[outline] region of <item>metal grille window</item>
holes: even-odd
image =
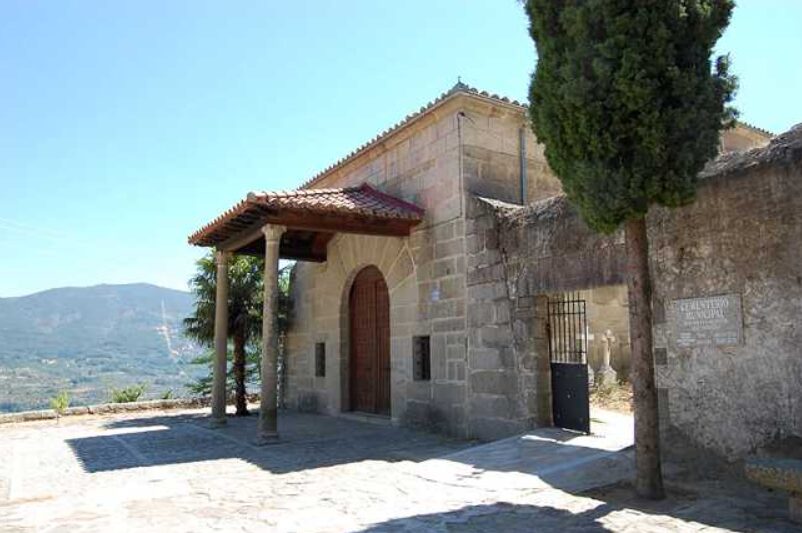
[[[326,363],[325,342],[320,342],[315,344],[315,377],[325,377]]]
[[[413,379],[416,381],[430,381],[431,376],[430,336],[415,336],[413,339]]]

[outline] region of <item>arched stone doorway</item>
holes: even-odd
[[[390,416],[390,335],[389,292],[383,276],[376,266],[368,266],[361,270],[354,280],[349,294],[350,396],[350,410]]]

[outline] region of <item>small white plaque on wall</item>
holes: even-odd
[[[741,294],[726,294],[715,296],[674,300],[671,305],[670,320],[671,341],[679,348],[685,348],[701,346],[720,346],[737,345],[743,343],[743,328]]]
[[[432,302],[436,302],[440,300],[440,292],[439,288],[436,287],[431,290],[430,295],[430,301]]]

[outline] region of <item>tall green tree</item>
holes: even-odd
[[[252,256],[237,255],[232,258],[229,269],[229,299],[228,303],[229,315],[228,332],[232,350],[231,354],[236,410],[236,415],[242,416],[248,415],[246,394],[247,368],[247,352],[257,344],[261,334],[263,286],[263,260]],[[190,288],[196,299],[193,314],[184,320],[184,328],[187,336],[194,339],[204,346],[212,348],[214,340],[214,325],[216,290],[216,266],[214,256],[211,252],[197,261],[197,272],[189,281]],[[199,382],[198,386],[205,385]]]
[[[234,256],[229,271],[229,350],[226,357],[231,364],[227,371],[227,389],[235,391],[237,415],[247,415],[247,384],[257,382],[261,379],[260,372],[263,283],[263,259],[249,256]],[[209,373],[186,386],[192,393],[211,395],[212,383],[214,325],[216,286],[216,266],[213,253],[196,261],[197,270],[190,282],[190,287],[196,299],[193,314],[183,322],[186,334],[211,350],[192,360],[192,364],[205,365]],[[289,264],[279,271],[278,327],[279,337],[279,398],[283,398],[284,380],[286,373],[286,337],[292,314],[291,284],[293,264]]]
[[[190,363],[194,365],[202,365],[207,368],[208,372],[204,375],[185,385],[189,392],[196,395],[208,396],[212,394],[213,378],[214,351],[210,349],[204,353],[192,359]],[[245,381],[246,389],[248,384],[255,384],[259,382],[260,378],[260,354],[257,347],[251,344],[246,347]],[[227,354],[227,365],[226,384],[227,390],[231,391],[236,390],[236,384],[233,369],[233,352],[229,350]]]
[[[288,362],[287,353],[287,335],[289,330],[293,315],[292,285],[294,277],[294,262],[280,269],[278,275],[278,285],[279,293],[277,305],[278,354],[278,400],[280,408],[284,406],[284,394],[286,390],[286,383]]]
[[[626,243],[635,416],[636,490],[642,497],[659,498],[663,496],[652,340],[651,283],[648,266],[648,246],[645,217],[653,204],[673,207],[693,201],[699,171],[717,153],[720,131],[734,122],[735,112],[729,105],[737,82],[728,72],[728,58],[711,59],[712,49],[728,24],[734,4],[732,0],[527,0],[524,5],[539,58],[530,84],[530,116],[534,133],[544,145],[548,162],[561,181],[566,194],[588,225],[599,232],[611,233],[623,225]]]

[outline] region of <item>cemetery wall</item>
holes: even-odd
[[[796,127],[764,147],[722,155],[704,171],[695,203],[678,209],[654,208],[648,218],[653,297],[656,372],[663,434],[667,445],[679,438],[734,460],[779,440],[802,437],[802,285],[802,127]],[[548,372],[547,343],[542,342],[542,298],[560,291],[581,290],[624,283],[624,252],[621,232],[606,237],[590,231],[563,197],[554,197],[523,208],[475,198],[469,211],[468,233],[480,233],[499,250],[480,270],[492,273],[499,290],[487,291],[497,308],[507,307],[513,340],[508,357],[511,366],[538,369],[537,374]],[[518,379],[517,402],[529,416],[544,422],[548,415],[548,378],[535,374],[527,380]],[[469,320],[482,307],[469,305]],[[479,275],[469,271],[469,280]]]

